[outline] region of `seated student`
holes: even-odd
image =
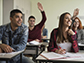
[[[41,35],[42,39],[46,39],[48,36],[48,31],[45,27],[45,25],[44,25],[41,30]],[[47,40],[43,40],[43,42],[49,42]]]
[[[28,34],[28,27],[22,23],[23,19],[22,21],[22,12],[20,10],[16,9],[15,9],[11,11],[10,14],[10,20],[11,22],[5,25],[0,26],[0,40],[2,40],[2,45],[0,42],[0,53],[10,53],[14,51],[12,50],[19,51],[24,50],[26,46],[27,42]],[[9,63],[20,63],[20,55],[19,55],[15,57],[8,62]],[[32,60],[24,56],[22,56],[22,63],[34,63]],[[7,63],[4,61],[0,61],[0,63]]]
[[[77,31],[77,42],[80,43],[84,43],[84,32],[82,24],[79,18],[77,17],[76,17],[73,24],[73,28],[72,29],[76,31]]]
[[[28,42],[29,42],[34,40],[38,42],[41,42],[41,30],[46,20],[46,16],[42,6],[41,3],[38,3],[38,8],[41,12],[42,16],[42,19],[40,23],[36,25],[35,24],[35,17],[34,16],[30,16],[28,20],[29,25],[28,29],[29,27],[29,31]]]
[[[48,47],[48,51],[52,51],[60,54],[64,54],[67,52],[65,51],[69,51],[78,52],[79,51],[76,38],[76,31],[75,34],[72,30],[71,28],[70,30],[71,22],[72,24],[71,15],[67,12],[65,13],[63,13],[60,17],[59,23],[59,27],[55,29],[51,32],[50,42]]]

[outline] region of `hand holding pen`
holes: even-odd
[[[59,45],[59,49],[54,52],[61,54],[65,54],[66,52],[66,50],[61,48]]]

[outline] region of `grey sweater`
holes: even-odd
[[[82,29],[78,29],[77,32],[77,42],[80,43],[84,43],[84,30]]]

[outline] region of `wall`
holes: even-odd
[[[14,0],[3,0],[3,24],[6,24],[10,22],[10,12],[13,8],[13,4],[14,6],[13,1]]]
[[[32,9],[31,14],[34,15],[36,18],[36,24],[40,22],[41,19],[41,15],[37,7],[37,2],[43,3],[42,4],[44,9],[46,13],[47,19],[46,24],[46,28],[47,28],[49,33],[48,34],[49,37],[51,32],[54,28],[58,27],[59,20],[59,16],[63,13],[66,12],[70,12],[72,16],[73,14],[73,12],[75,8],[79,8],[80,10],[79,16],[84,16],[84,9],[83,11],[84,5],[84,0],[31,0],[32,5],[31,6],[31,11]],[[81,22],[84,23],[84,21]]]
[[[3,14],[2,16],[3,10],[2,5],[3,7],[3,2],[4,1],[0,0],[0,25],[2,25],[3,18],[2,20],[3,16],[2,18]]]
[[[28,24],[27,20],[31,12],[30,11],[31,6],[30,8],[31,4],[30,6],[31,3],[30,0],[3,0],[3,24],[6,24],[10,22],[10,11],[14,9],[20,9],[24,14],[24,18],[25,16],[24,20],[24,24],[28,25]]]
[[[14,8],[20,9],[24,14],[25,16],[25,20],[24,18],[25,22],[23,22],[27,25],[28,25],[28,21],[27,23],[28,20],[28,16],[29,17],[31,13],[31,9],[29,8],[31,8],[31,4],[30,0],[14,0]]]

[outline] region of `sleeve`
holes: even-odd
[[[82,28],[80,35],[81,33],[80,39],[77,40],[78,43],[84,43],[84,30]],[[78,35],[78,37],[79,37],[79,36]]]
[[[21,35],[20,40],[19,38],[19,43],[15,45],[14,44],[10,46],[17,51],[24,50],[26,46],[28,37],[28,28],[26,28],[28,27],[24,28],[24,30],[22,34]]]
[[[2,40],[3,32],[3,26],[0,26],[0,40]]]
[[[28,42],[33,41],[33,39],[28,39],[27,43]]]
[[[73,52],[75,52],[75,53],[79,51],[78,46],[77,40],[75,39],[77,39],[76,34],[75,32],[75,35],[73,35],[71,36],[72,40],[72,44]]]
[[[48,48],[49,53],[50,52],[55,52],[58,48],[55,41],[54,40],[55,35],[54,37],[55,34],[53,33],[55,32],[54,29],[51,33],[50,40]]]
[[[36,25],[41,29],[42,28],[46,20],[46,16],[44,10],[42,13],[41,11],[42,17],[42,19],[40,23]]]

